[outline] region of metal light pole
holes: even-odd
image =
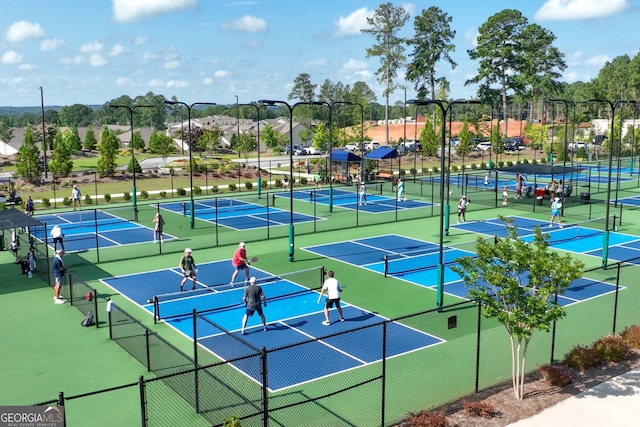
[[[439,253],[437,271],[436,306],[438,310],[442,309],[444,293],[444,230],[445,208],[445,200],[444,196],[445,190],[444,183],[445,175],[444,171],[445,165],[444,154],[446,134],[445,127],[447,108],[444,101],[438,100],[421,100],[416,99],[412,100],[408,100],[406,104],[425,105],[435,104],[439,107],[442,115],[441,130],[441,135],[440,178],[440,220],[439,243]],[[448,205],[446,209],[448,214]]]
[[[260,109],[260,105],[252,103],[248,104],[239,104],[245,106],[250,106],[255,108],[257,113],[257,149],[258,173],[257,182],[258,188],[257,193],[259,199],[261,196],[261,174],[260,151],[260,117],[259,113]]]
[[[45,125],[45,115],[44,106],[43,89],[44,88],[40,87],[41,99],[42,126],[43,146],[44,169],[45,179],[49,178],[48,177],[47,154],[46,134]],[[55,188],[55,183],[54,186]]]
[[[125,105],[109,105],[110,108],[123,108],[127,109],[129,113],[130,133],[130,141],[131,157],[133,177],[132,186],[132,203],[134,212],[134,216],[136,223],[138,220],[137,198],[136,181],[136,164],[134,150],[133,140],[134,136],[133,117],[133,111],[138,108],[155,108],[155,106],[147,105],[137,105],[132,107]]]
[[[332,110],[335,105],[355,105],[360,106],[361,110],[361,116],[362,120],[361,127],[361,144],[363,143],[364,123],[363,118],[364,114],[362,105],[355,103],[347,101],[336,101],[331,104],[324,102],[325,105],[329,106],[330,117],[329,118],[330,129],[329,138],[329,154],[328,161],[331,168],[331,154],[333,145],[332,136]],[[333,210],[333,202],[332,180],[329,181],[329,190],[330,212],[334,211]],[[363,182],[366,181],[364,175],[364,168],[365,167],[361,166],[361,178]]]
[[[294,240],[294,225],[293,202],[293,111],[296,106],[302,104],[300,101],[292,106],[285,101],[275,100],[258,100],[257,103],[269,106],[274,106],[278,104],[286,106],[289,112],[290,129],[289,132],[289,155],[290,159],[289,170],[289,179],[290,215],[289,234],[288,257],[290,262],[294,262],[294,251],[295,247]]]
[[[192,230],[195,226],[195,210],[193,192],[193,168],[192,145],[191,120],[191,110],[194,106],[199,105],[216,105],[216,103],[204,102],[197,102],[190,104],[180,101],[165,101],[164,103],[168,105],[182,105],[187,108],[188,114],[189,150],[189,166],[190,188],[190,227]]]
[[[240,136],[240,117],[239,104],[239,100],[238,95],[235,95],[236,100],[236,104],[237,122],[237,138],[241,137]],[[240,151],[238,151],[238,158],[240,158]]]
[[[621,159],[622,139],[622,135],[624,123],[622,111],[621,110],[620,127],[620,141],[618,147],[618,157],[616,187],[616,195],[615,199],[617,204],[619,193],[620,182],[621,176]],[[634,121],[635,118],[636,101],[632,100],[620,100],[619,103],[622,104],[629,104],[633,105],[634,109]],[[633,150],[633,133],[632,134],[632,141],[631,146]],[[633,164],[631,164],[631,170],[633,173]],[[633,132],[633,127],[631,131]]]
[[[550,102],[560,102],[564,103],[565,107],[565,132],[564,143],[563,158],[562,189],[562,193],[561,198],[564,203],[565,196],[565,190],[567,185],[566,180],[566,160],[567,154],[568,134],[569,102],[568,100],[557,98],[559,99],[550,99]]]
[[[606,268],[608,259],[609,233],[609,220],[611,197],[612,160],[613,150],[613,144],[614,134],[613,130],[614,124],[615,110],[621,101],[612,102],[605,99],[592,99],[587,102],[605,103],[609,106],[611,113],[611,138],[609,144],[609,155],[608,178],[605,207],[605,227],[603,240],[602,259],[602,268]]]

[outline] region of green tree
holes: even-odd
[[[8,126],[3,122],[0,122],[0,141],[6,142],[6,143],[10,142],[13,137],[13,135],[14,129],[13,129]]]
[[[446,77],[437,77],[436,67],[442,60],[446,61],[453,71],[458,64],[451,58],[450,54],[455,48],[453,42],[456,32],[449,27],[453,18],[436,6],[432,6],[422,11],[421,15],[415,17],[414,22],[415,35],[407,43],[415,48],[410,55],[413,59],[408,65],[407,74],[407,80],[413,82],[419,99],[430,98],[435,99],[436,84]]]
[[[136,150],[143,151],[146,146],[141,134],[140,131],[134,131],[133,135],[133,139],[131,143],[134,150]]]
[[[215,125],[212,129],[203,129],[202,134],[198,140],[198,144],[201,146],[203,151],[208,151],[212,155],[220,143],[224,134],[223,130],[219,126]]]
[[[322,123],[318,123],[315,128],[315,133],[312,140],[312,146],[317,149],[324,151],[328,151],[329,139],[329,129]]]
[[[276,131],[271,124],[267,124],[261,132],[261,143],[263,144],[271,150],[281,150],[286,143],[284,135],[281,134]]]
[[[127,168],[127,172],[132,173],[134,172],[134,168],[136,173],[142,173],[142,169],[141,166],[138,161],[137,158],[133,157],[129,161]]]
[[[465,119],[461,129],[457,136],[458,136],[459,140],[456,150],[457,154],[464,157],[468,155],[472,152],[473,148],[473,144],[471,140],[473,134],[472,133],[469,128],[469,124],[467,119]]]
[[[422,145],[423,155],[433,157],[431,156],[436,156],[441,146],[441,138],[436,134],[435,130],[431,121],[425,121],[425,125],[420,134],[420,140]]]
[[[250,152],[256,151],[258,147],[256,138],[254,134],[250,133],[243,133],[237,138],[236,149],[239,153],[244,153],[245,161],[248,162],[248,156]]]
[[[27,126],[22,144],[16,156],[16,171],[26,182],[34,182],[39,179],[42,172],[42,170],[38,160],[39,151],[34,139],[31,126]]]
[[[392,3],[386,3],[379,6],[374,13],[373,17],[366,17],[368,26],[360,31],[375,36],[376,44],[366,50],[366,58],[380,57],[381,67],[375,73],[378,77],[378,81],[385,86],[384,94],[385,98],[385,112],[386,142],[389,143],[389,96],[395,89],[394,80],[397,76],[398,69],[402,67],[406,60],[404,53],[404,47],[406,40],[398,35],[411,16],[401,7],[394,7]]]
[[[73,169],[73,163],[71,160],[71,148],[74,141],[74,137],[73,132],[69,129],[61,132],[59,128],[54,140],[55,149],[52,154],[51,159],[48,166],[50,171],[59,176],[68,176]]]
[[[68,137],[69,139],[69,149],[73,151],[81,151],[82,147],[82,144],[81,139],[79,135],[77,126],[73,125],[70,130],[70,133]]]
[[[83,144],[83,148],[90,151],[96,149],[97,143],[97,142],[93,128],[91,125],[89,125],[86,132],[85,137]]]
[[[100,140],[98,143],[97,148],[99,152],[97,167],[98,174],[102,177],[114,175],[116,168],[116,158],[117,150],[119,147],[119,142],[117,136],[105,126],[100,136]]]
[[[80,104],[73,104],[75,105],[62,107],[59,113],[59,124],[62,126],[86,126],[92,123],[93,117],[93,110],[88,106]]]
[[[508,91],[519,93],[523,90],[523,81],[519,76],[525,67],[524,55],[525,51],[521,42],[522,34],[527,25],[527,20],[518,10],[506,9],[491,16],[478,30],[477,44],[476,48],[466,51],[472,60],[479,60],[477,75],[466,81],[465,85],[480,83],[479,93],[483,101],[487,102],[486,93],[490,91],[491,85],[498,85],[502,103],[503,111],[507,111]],[[507,123],[505,119],[505,134],[507,134]]]
[[[175,152],[175,145],[171,137],[162,133],[154,132],[153,131],[150,137],[148,149],[150,153],[157,154],[161,155],[163,158]]]
[[[484,317],[495,319],[506,328],[511,344],[512,368],[512,385],[516,400],[522,400],[524,396],[524,384],[527,351],[529,343],[535,330],[549,331],[554,322],[566,315],[566,310],[555,301],[555,295],[562,295],[571,282],[581,277],[584,264],[568,255],[549,250],[548,235],[542,233],[538,226],[534,231],[534,239],[531,243],[523,241],[518,235],[516,227],[511,219],[499,217],[508,227],[508,237],[486,240],[479,237],[477,241],[476,250],[477,257],[468,256],[456,259],[457,265],[451,269],[461,276],[468,291],[468,297],[480,301]]]

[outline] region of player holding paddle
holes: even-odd
[[[240,242],[238,248],[235,252],[232,260],[232,264],[234,268],[234,271],[230,283],[232,287],[236,278],[238,274],[241,270],[245,270],[246,278],[245,284],[249,281],[250,277],[250,270],[248,266],[253,262],[257,262],[259,258],[253,257],[250,261],[247,257],[246,248],[245,242]]]
[[[180,284],[180,291],[183,291],[183,286],[188,279],[191,278],[193,285],[192,290],[196,290],[196,279],[197,267],[194,259],[191,255],[192,250],[190,248],[186,248],[183,256],[180,261],[179,266],[183,275],[183,278]]]

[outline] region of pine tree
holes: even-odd
[[[34,182],[39,179],[42,172],[42,169],[38,161],[39,151],[34,139],[31,125],[26,128],[23,142],[16,156],[16,171],[25,181]]]

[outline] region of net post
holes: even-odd
[[[193,316],[192,320],[193,324],[193,330],[194,360],[194,383],[195,403],[195,407],[196,413],[200,413],[199,396],[199,376],[198,365],[199,367],[198,359],[197,336],[197,310],[194,308],[192,312]]]
[[[154,310],[154,324],[157,324],[157,321],[160,320],[160,312],[159,301],[157,296],[154,296],[153,298]]]
[[[618,218],[615,214],[613,217],[612,229],[613,231],[617,231],[618,230],[617,221]]]
[[[388,276],[388,256],[389,255],[385,254],[383,259],[384,261],[384,277],[387,278]]]
[[[325,266],[321,266],[320,271],[320,281],[319,286],[322,286],[324,281],[324,278],[326,274],[326,270]]]

